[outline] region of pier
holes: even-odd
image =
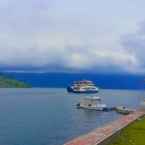
[[[132,123],[136,120],[144,116],[145,114],[145,110],[138,110],[134,111],[135,112],[129,114],[129,115],[122,116],[118,119],[102,127],[96,129],[89,133],[85,135],[83,135],[64,144],[65,145],[101,145],[106,143],[109,138],[110,138],[119,132],[124,128],[128,126],[128,125]]]

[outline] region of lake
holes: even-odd
[[[67,141],[73,138],[86,133],[111,121],[117,119],[120,115],[115,112],[100,112],[78,109],[77,110],[75,105],[79,102],[79,100],[87,95],[79,94],[68,94],[64,88],[59,89],[51,88],[33,88],[31,89],[0,89],[0,144],[3,145],[61,145]],[[102,99],[102,101],[110,107],[120,105],[124,105],[130,107],[135,108],[139,107],[140,101],[144,95],[144,91],[119,90],[101,90],[98,94]]]

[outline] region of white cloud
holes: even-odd
[[[115,2],[115,0],[110,0],[108,3],[104,0],[100,2],[95,0],[89,1],[75,0],[71,1],[61,0],[27,0],[23,1],[17,0],[7,0],[3,1],[0,1],[0,21],[1,19],[0,28],[0,62],[1,66],[14,66],[18,68],[24,66],[29,68],[32,67],[41,68],[52,72],[56,65],[59,69],[59,71],[72,70],[91,70],[95,68],[96,71],[101,70],[112,71],[119,70],[129,72],[136,72],[144,70],[142,62],[145,58],[140,59],[142,48],[138,51],[134,48],[128,49],[128,46],[121,43],[120,40],[122,35],[134,32],[136,31],[138,24],[144,18],[142,14],[143,9],[142,5],[144,1],[137,2],[127,1]]]

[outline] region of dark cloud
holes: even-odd
[[[144,72],[145,68],[145,55],[144,57],[145,53],[145,22],[142,22],[138,29],[135,33],[129,34],[122,37],[121,42],[122,46],[129,51],[132,56],[132,54],[137,58],[139,65],[139,71]]]

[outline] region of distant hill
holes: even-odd
[[[24,81],[19,81],[13,78],[6,76],[2,74],[0,74],[0,88],[29,88],[32,86],[28,84],[23,82]]]
[[[27,83],[32,85],[32,87],[47,88],[47,87],[54,88],[65,88],[73,82],[73,81],[78,80],[86,79],[91,80],[100,88],[105,89],[144,89],[145,91],[145,75],[141,75],[125,74],[94,74],[76,73],[16,73],[12,72],[14,73],[4,73],[7,75],[18,80],[23,81]]]

